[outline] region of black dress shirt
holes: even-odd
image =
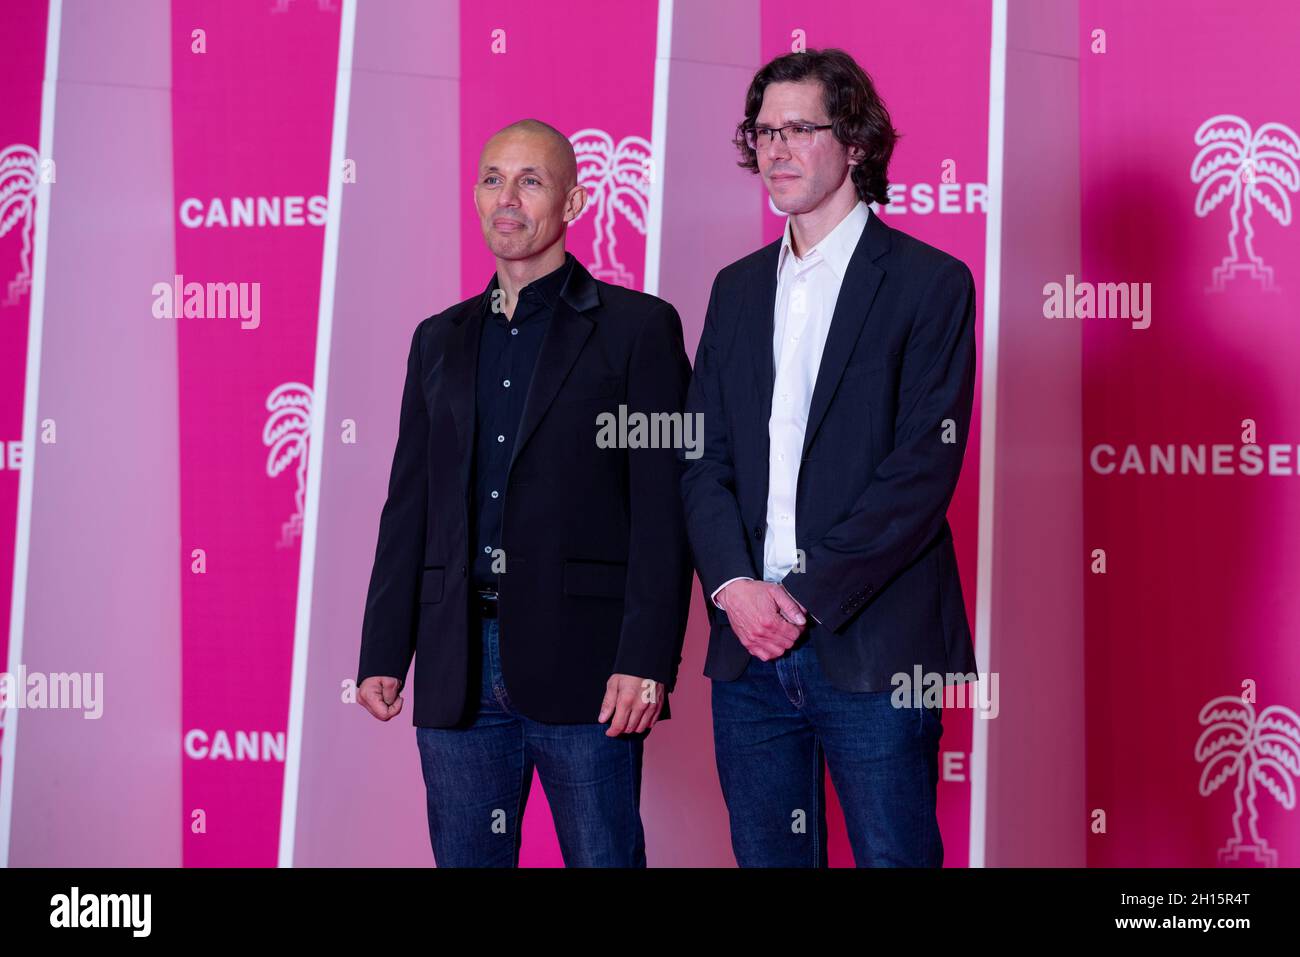
[[[491,281],[480,339],[477,369],[474,475],[472,485],[475,497],[471,508],[474,532],[473,582],[477,588],[496,587],[499,573],[492,568],[498,556],[504,560],[500,567],[508,567],[509,556],[493,554],[500,548],[503,507],[509,465],[527,393],[542,343],[560,295],[575,258],[567,252],[562,266],[522,287],[512,319],[491,308],[498,285],[495,275]]]

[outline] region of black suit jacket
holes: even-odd
[[[498,583],[502,673],[513,705],[531,719],[555,723],[595,723],[610,674],[625,673],[674,685],[686,622],[691,572],[679,488],[681,466],[674,448],[598,448],[597,415],[625,405],[632,411],[681,413],[690,372],[678,315],[671,305],[650,295],[597,281],[575,262],[546,332],[526,399],[508,473],[501,540],[506,565]],[[415,655],[413,724],[426,727],[451,727],[470,715],[477,700],[478,635],[470,635],[470,473],[474,442],[477,355],[488,290],[418,324],[412,338],[387,498],[383,508],[363,624],[358,683],[375,674],[403,679]]]
[[[863,230],[840,289],[812,396],[797,487],[796,544],[804,553],[803,571],[787,574],[784,587],[819,620],[808,628],[820,662],[834,686],[847,691],[886,691],[898,672],[970,673],[976,666],[946,511],[960,472],[973,402],[975,290],[970,270],[961,261],[888,226],[873,212]],[[705,414],[704,455],[688,463],[682,482],[690,540],[712,624],[705,673],[714,679],[733,680],[742,674],[751,657],[708,596],[729,578],[762,578],[769,474],[769,420],[774,379],[773,336],[779,240],[724,268],[714,282],[688,397],[688,410]]]

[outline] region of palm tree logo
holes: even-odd
[[[1295,807],[1296,793],[1293,777],[1300,778],[1300,717],[1292,709],[1272,705],[1256,715],[1253,705],[1238,697],[1226,696],[1212,699],[1200,710],[1199,723],[1205,727],[1196,744],[1194,757],[1204,765],[1199,784],[1200,795],[1208,796],[1230,778],[1235,778],[1233,826],[1233,835],[1217,853],[1220,864],[1260,863],[1267,867],[1276,867],[1278,855],[1258,833],[1255,802],[1258,784],[1288,811]],[[1242,812],[1247,814],[1247,834],[1242,834]]]
[[[0,152],[0,238],[16,229],[20,231],[21,243],[19,272],[9,283],[3,305],[14,305],[30,288],[31,276],[32,235],[37,184],[37,152],[25,144],[12,144]]]
[[[270,449],[266,466],[266,475],[273,478],[286,471],[290,464],[297,460],[295,502],[296,510],[287,522],[282,524],[281,537],[277,547],[288,547],[302,531],[311,411],[313,395],[310,387],[300,382],[286,382],[273,389],[266,399],[266,408],[270,413],[263,429],[263,441]]]
[[[1201,147],[1191,165],[1191,182],[1200,185],[1195,204],[1196,216],[1205,217],[1231,195],[1229,253],[1212,273],[1212,285],[1206,291],[1224,292],[1226,282],[1241,271],[1261,282],[1264,290],[1273,290],[1273,271],[1254,250],[1253,204],[1258,204],[1284,227],[1290,225],[1293,211],[1287,193],[1300,191],[1300,135],[1281,123],[1266,123],[1252,133],[1250,125],[1240,116],[1221,114],[1204,121],[1195,134],[1195,143]]]
[[[631,287],[636,279],[618,259],[615,226],[619,213],[644,237],[648,217],[651,159],[651,145],[646,139],[636,136],[625,137],[616,144],[611,135],[603,130],[590,128],[581,130],[570,137],[576,156],[579,182],[589,191],[588,205],[574,222],[581,220],[588,210],[593,210],[595,231],[592,249],[592,261],[586,265],[596,279]]]

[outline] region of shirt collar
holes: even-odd
[[[572,253],[566,251],[564,261],[561,266],[551,272],[528,283],[520,291],[521,298],[530,291],[538,294],[548,309],[554,309],[560,295],[576,260]],[[487,292],[487,306],[490,311],[492,295],[499,287],[498,277],[494,271]]]
[[[823,258],[842,282],[847,270],[849,262],[871,213],[869,205],[860,199],[846,216],[817,244],[797,259],[801,263],[816,254]],[[791,218],[787,216],[778,263],[778,275],[788,261],[795,259],[791,242]]]

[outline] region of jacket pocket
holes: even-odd
[[[626,563],[614,563],[566,560],[563,566],[563,585],[565,595],[623,599],[627,568]]]
[[[420,603],[436,603],[443,599],[445,567],[426,567],[423,571],[421,584],[420,597]]]

